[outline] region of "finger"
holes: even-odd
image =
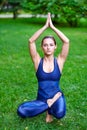
[[[48,18],[52,17],[51,16],[50,11],[48,14]]]
[[[49,15],[52,13],[48,12],[48,16]]]

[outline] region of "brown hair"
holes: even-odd
[[[42,46],[44,39],[49,38],[53,40],[56,46],[56,41],[54,37],[52,36],[46,36],[44,37],[43,38],[41,44]]]

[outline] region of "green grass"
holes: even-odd
[[[53,122],[49,124],[46,124],[45,121],[46,113],[44,113],[40,115],[33,118],[22,119],[18,117],[16,112],[19,104],[26,100],[32,100],[36,98],[37,90],[37,80],[35,76],[34,68],[28,51],[28,38],[38,29],[44,24],[44,20],[38,19],[19,19],[15,20],[11,19],[0,19],[0,130],[55,130],[86,130],[87,128],[87,28],[65,28],[60,27],[58,28],[62,31],[69,37],[70,41],[70,49],[69,56],[68,56],[66,64],[65,64],[60,84],[63,91],[66,97],[67,107],[67,112],[66,116],[62,119],[58,120],[54,118]],[[40,37],[37,42],[38,51],[43,55],[41,52],[40,47],[40,41],[43,36],[51,33],[53,36],[54,34],[57,39],[58,45],[58,51],[59,51],[61,47],[61,43],[53,31],[49,31],[51,30],[49,29],[43,33]],[[57,51],[56,50],[55,56],[57,55]]]

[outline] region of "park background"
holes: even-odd
[[[87,1],[85,0],[45,0],[0,0],[0,58],[0,130],[36,130],[34,129],[41,130],[87,130],[87,72]],[[70,52],[64,67],[60,83],[61,88],[64,93],[66,98],[67,108],[67,112],[66,116],[62,119],[58,120],[54,118],[53,122],[49,124],[45,123],[46,112],[33,118],[21,119],[17,114],[17,108],[19,104],[25,101],[32,100],[36,99],[37,89],[37,80],[35,74],[34,67],[31,60],[28,50],[28,40],[32,35],[32,34],[44,25],[46,20],[47,14],[49,12],[51,12],[54,25],[62,31],[70,40]],[[55,57],[61,48],[61,43],[60,39],[58,39],[56,35],[51,29],[47,29],[40,37],[37,41],[37,48],[42,57],[43,56],[40,45],[42,37],[49,34],[54,35],[57,41],[58,45],[58,49],[55,53]]]

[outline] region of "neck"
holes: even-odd
[[[47,61],[53,61],[54,57],[53,55],[49,56],[44,56],[44,60]]]

